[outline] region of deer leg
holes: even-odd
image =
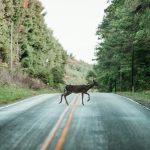
[[[61,94],[61,102],[60,100],[59,105],[62,101],[64,94]]]
[[[70,95],[71,93],[70,91],[69,93],[65,93],[64,96],[65,100],[67,105],[69,105],[67,101],[66,96]]]
[[[84,95],[84,93],[82,93],[82,105],[84,105],[83,99]]]
[[[86,101],[90,101],[90,94],[86,92],[87,93],[84,93],[88,95],[88,100]]]

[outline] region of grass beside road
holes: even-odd
[[[149,108],[150,108],[150,91],[144,91],[140,92],[133,92],[135,93],[129,92],[120,92],[117,94],[123,95],[121,96],[125,96],[132,99],[145,106]]]
[[[8,86],[0,86],[0,104],[6,104],[14,102],[18,100],[19,100],[32,96],[40,94],[51,93],[53,92],[54,93],[57,91],[53,89],[49,89],[35,90],[22,87]]]

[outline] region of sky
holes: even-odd
[[[98,26],[98,24],[103,21],[102,20],[104,15],[104,9],[106,8],[107,4],[107,0],[40,0],[45,8],[45,12],[46,10],[47,14],[45,17],[45,21],[48,26],[49,27],[53,30],[54,36],[58,39],[60,43],[63,47],[68,53],[72,53],[75,58],[79,60],[82,60],[88,63],[93,63],[95,48],[97,43],[96,30]]]

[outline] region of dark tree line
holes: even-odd
[[[54,38],[52,30],[48,28],[44,22],[44,17],[45,13],[42,13],[44,9],[41,4],[38,0],[30,0],[28,7],[23,5],[25,1],[23,0],[0,0],[0,63],[8,63],[8,70],[11,62],[14,68],[20,66],[20,69],[26,72],[33,77],[37,77],[41,79],[46,83],[48,83],[53,86],[55,84],[62,83],[64,74],[64,66],[66,62],[67,58],[66,52],[60,44],[57,39]],[[11,46],[12,42],[12,57],[10,54]],[[12,35],[12,41],[10,40]]]
[[[102,23],[98,27],[97,32],[99,43],[96,48],[97,64],[93,67],[96,74],[97,79],[101,83],[100,90],[111,91],[116,90],[120,91],[139,90],[146,90],[150,89],[150,0],[135,0],[131,1],[127,0],[112,0],[110,5],[105,10],[105,15]]]

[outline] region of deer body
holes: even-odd
[[[94,80],[92,84],[84,85],[66,85],[64,92],[61,96],[61,99],[60,104],[62,101],[64,95],[65,100],[67,105],[69,105],[67,101],[66,96],[70,95],[72,93],[82,93],[82,103],[84,106],[83,98],[84,94],[87,94],[88,96],[88,102],[90,99],[90,97],[89,93],[86,92],[94,86],[97,85],[97,81],[96,83]]]

